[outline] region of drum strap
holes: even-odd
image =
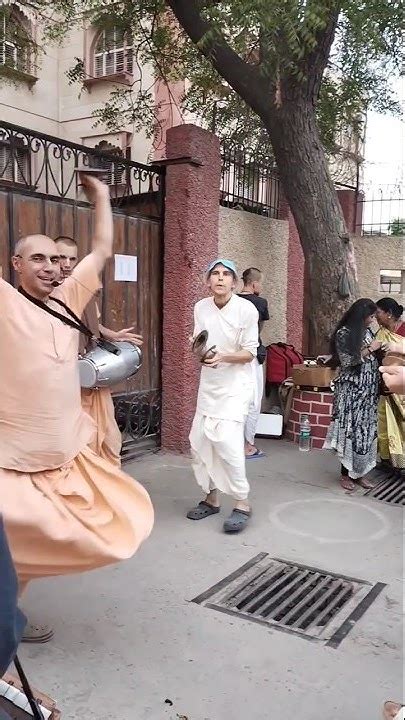
[[[113,344],[103,338],[96,338],[91,331],[75,313],[72,309],[67,306],[64,302],[57,298],[50,296],[50,299],[64,309],[68,315],[67,316],[51,308],[45,303],[31,295],[20,286],[19,285],[18,291],[32,303],[54,317],[58,319],[65,324],[83,334],[90,339],[96,344],[106,350],[114,354],[118,354],[119,352],[118,348]]]
[[[39,706],[37,701],[34,697],[32,690],[25,674],[17,656],[15,656],[14,660],[14,664],[19,675],[22,687],[31,709],[33,717],[37,720],[44,720],[44,716]]]

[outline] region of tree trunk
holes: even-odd
[[[338,292],[340,276],[348,266],[348,255],[350,244],[337,194],[329,173],[328,163],[320,140],[313,103],[296,98],[290,100],[285,99],[278,109],[264,120],[271,140],[284,192],[295,220],[300,237],[307,265],[307,270],[310,281],[309,286],[310,306],[304,309],[304,320],[309,322],[309,341],[311,353],[327,352],[333,328],[355,297],[343,299]]]
[[[305,255],[310,283],[310,307],[305,310],[309,316],[311,351],[316,352],[327,352],[332,329],[354,297],[344,300],[338,293],[339,278],[348,266],[349,239],[335,188],[330,177],[327,160],[320,140],[315,113],[315,106],[334,37],[339,15],[340,3],[329,1],[330,13],[326,26],[319,30],[316,47],[300,62],[307,80],[300,82],[289,72],[270,79],[256,67],[244,61],[202,15],[201,9],[208,4],[195,0],[167,0],[167,4],[172,10],[180,24],[191,39],[233,89],[261,118],[269,134],[285,194],[296,222]],[[280,46],[283,53],[282,32],[280,33]],[[207,40],[201,48],[202,37]]]

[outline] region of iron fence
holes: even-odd
[[[80,181],[77,170],[81,168],[100,169],[103,173],[105,181],[109,184],[112,199],[118,201],[123,198],[159,191],[164,169],[158,166],[153,167],[127,159],[115,153],[105,152],[8,123],[0,121],[0,184],[16,186],[41,193],[67,199],[80,199]]]
[[[161,389],[148,390],[117,394],[114,398],[116,420],[122,435],[122,460],[127,461],[133,459],[147,450],[154,450],[160,445],[161,412]]]
[[[366,190],[357,197],[358,208],[356,230],[356,234],[369,235],[405,235],[405,200],[402,189],[397,186],[387,186],[370,193]]]
[[[238,147],[222,145],[221,150],[221,158],[222,162],[220,202],[222,206],[244,210],[253,213],[274,218],[279,218],[280,192],[280,182],[274,162],[271,160],[267,163],[262,160],[257,160],[253,155]]]

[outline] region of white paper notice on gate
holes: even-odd
[[[114,280],[118,281],[137,282],[138,268],[137,260],[137,256],[127,255],[115,254],[114,258],[115,260],[115,267]]]

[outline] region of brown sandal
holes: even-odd
[[[350,477],[346,476],[341,476],[341,481],[340,479],[341,487],[347,492],[353,492],[356,488],[356,486],[354,482]]]
[[[370,490],[374,488],[374,483],[371,482],[371,480],[367,480],[366,478],[361,478],[357,480],[358,485],[364,489],[369,490]]]

